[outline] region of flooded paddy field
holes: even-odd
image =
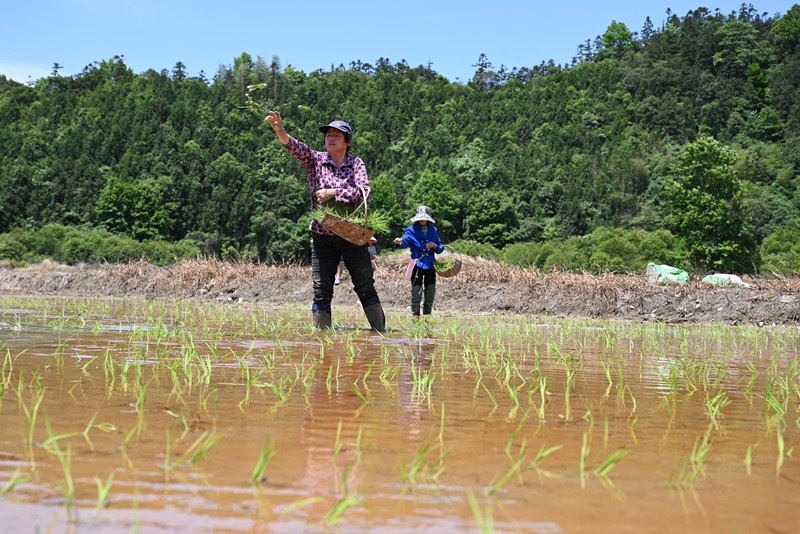
[[[3,532],[455,532],[800,532],[800,330],[792,328],[685,326],[491,315],[450,315],[421,320],[390,312],[384,336],[352,327],[364,323],[361,310],[337,311],[334,331],[314,332],[306,308],[157,300],[0,297],[0,514]]]

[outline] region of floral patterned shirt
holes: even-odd
[[[290,141],[285,146],[288,152],[302,163],[308,173],[312,204],[312,210],[320,207],[315,194],[318,190],[331,188],[336,190],[335,201],[339,203],[359,204],[362,200],[362,192],[360,188],[363,188],[367,196],[367,201],[371,201],[371,191],[366,169],[364,162],[359,158],[349,153],[341,167],[337,168],[328,153],[313,150],[304,143],[290,136]],[[310,230],[319,234],[336,235],[327,229],[315,219],[311,221]]]

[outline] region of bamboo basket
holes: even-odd
[[[367,228],[367,210],[366,193],[362,187],[362,202],[355,208],[351,214],[346,217],[340,217],[331,213],[326,210],[323,218],[321,224],[326,228],[347,241],[360,246],[368,243],[370,238],[374,235],[374,231]],[[364,227],[347,220],[360,210],[363,206],[364,214]]]
[[[462,264],[460,259],[456,258],[453,265],[449,268],[445,270],[441,271],[436,271],[436,276],[448,277],[452,277],[456,275],[461,270]]]
[[[459,273],[462,267],[462,262],[460,258],[461,254],[450,245],[445,245],[445,247],[450,249],[453,252],[458,255],[453,260],[454,262],[452,266],[445,270],[437,270],[436,272],[437,276],[441,276],[447,278],[452,277]]]

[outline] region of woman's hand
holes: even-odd
[[[289,137],[284,128],[282,123],[282,119],[280,115],[277,111],[269,111],[267,116],[264,120],[270,124],[277,135],[281,143],[285,145],[289,142]]]
[[[265,122],[269,122],[270,124],[276,132],[279,130],[283,130],[282,121],[280,114],[276,111],[269,111],[267,117],[265,118]]]
[[[428,242],[426,245],[426,248],[430,250],[431,249],[433,249],[438,248],[436,243],[432,242]]]
[[[394,239],[394,244],[397,245],[401,245],[402,243],[402,239],[398,237]]]
[[[334,189],[321,189],[316,191],[316,195],[318,203],[322,204],[323,203],[330,199],[335,198],[336,190]]]

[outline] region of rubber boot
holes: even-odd
[[[416,285],[412,285],[411,296],[411,310],[413,315],[418,316],[420,315],[420,305],[422,298],[423,289],[422,285],[418,285],[414,284]]]
[[[332,325],[331,313],[329,311],[315,310],[313,311],[314,329],[330,329]]]
[[[424,287],[424,292],[423,315],[429,315],[432,313],[436,290],[436,286],[432,284]]]
[[[385,332],[385,315],[380,303],[379,302],[363,308],[372,330],[378,332]]]

